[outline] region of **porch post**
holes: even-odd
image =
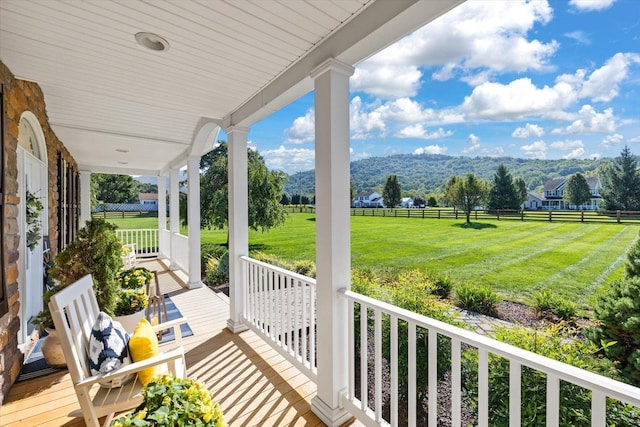
[[[85,225],[87,221],[91,220],[91,204],[90,193],[91,171],[79,171],[80,183],[80,223],[81,227]]]
[[[233,126],[225,130],[228,136],[228,191],[229,195],[228,204],[229,232],[229,281],[230,317],[227,322],[228,329],[235,333],[241,332],[249,328],[242,321],[244,306],[244,277],[239,257],[248,255],[248,182],[247,137],[249,129],[244,127]]]
[[[177,252],[176,243],[176,237],[179,233],[179,169],[175,168],[170,168],[170,207],[169,205],[170,212],[170,255],[169,253],[170,264],[169,269],[176,270],[179,268],[175,262],[175,257]]]
[[[200,255],[201,252],[200,239],[201,232],[200,227],[200,173],[199,169],[200,161],[200,156],[189,157],[187,165],[188,183],[188,229],[189,259],[188,272],[189,278],[188,287],[191,289],[202,287]]]
[[[166,210],[167,206],[166,199],[166,176],[159,175],[161,176],[157,176],[158,196],[158,241],[159,249],[158,258],[165,258],[169,255],[166,252],[169,242],[165,242],[165,235],[162,230],[167,229],[166,218],[167,220]]]
[[[347,388],[348,345],[347,302],[338,297],[338,289],[350,287],[350,192],[349,109],[349,78],[353,73],[353,67],[330,58],[316,68],[310,76],[314,79],[315,97],[316,232],[317,332],[317,394],[312,400],[312,411],[329,426],[339,426],[353,417],[341,407],[340,392]]]

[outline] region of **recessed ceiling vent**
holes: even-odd
[[[140,32],[135,34],[135,38],[138,43],[142,46],[150,50],[160,52],[168,50],[170,46],[167,40],[160,36],[156,34],[148,32]]]

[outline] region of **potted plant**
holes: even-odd
[[[46,291],[43,297],[44,308],[36,317],[36,323],[43,329],[48,331],[50,337],[55,336],[52,320],[48,305],[51,296],[57,292],[88,274],[92,275],[96,296],[100,309],[113,316],[113,311],[118,289],[115,279],[116,273],[123,265],[120,255],[122,246],[114,231],[118,227],[101,219],[91,219],[83,228],[78,231],[77,236],[67,247],[54,258],[54,267],[48,270],[50,277],[54,279],[56,284],[50,289]],[[61,366],[59,362],[54,360],[55,356],[44,351],[55,346],[46,342],[54,341],[55,337],[46,339],[43,345],[43,354],[48,364]]]
[[[44,207],[41,201],[34,194],[27,190],[26,193],[26,245],[31,251],[37,246],[41,236],[41,213]]]
[[[153,279],[153,273],[148,269],[144,267],[134,267],[127,270],[120,270],[116,275],[116,280],[119,285],[121,289],[134,289],[139,287],[143,287],[148,284],[150,284]]]
[[[113,420],[111,426],[115,427],[171,425],[179,426],[196,425],[204,427],[226,427],[221,406],[212,400],[211,392],[201,382],[186,378],[175,378],[170,375],[166,374],[158,376],[145,386],[143,392],[144,403],[133,412]]]
[[[145,287],[140,287],[136,288],[127,288],[123,289],[118,293],[114,310],[114,320],[119,321],[127,332],[132,334],[139,320],[143,318],[149,303],[149,299]]]

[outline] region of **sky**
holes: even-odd
[[[634,154],[640,154],[640,0],[469,0],[463,4],[358,65],[350,81],[351,160],[398,154],[444,154],[454,156],[487,156],[546,159],[574,159],[616,157],[626,144]],[[310,93],[252,126],[249,135],[250,145],[262,154],[269,168],[283,170],[289,174],[314,169],[314,97]]]

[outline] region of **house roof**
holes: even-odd
[[[544,186],[544,191],[552,191],[558,189],[566,180],[563,178],[559,179],[556,179],[547,181]]]
[[[139,200],[158,200],[158,193],[139,193]]]
[[[37,82],[43,90],[49,119],[53,129],[77,161],[81,169],[96,172],[154,175],[184,164],[189,156],[199,156],[212,149],[221,127],[251,125],[311,90],[314,86],[309,73],[330,57],[353,66],[465,0],[416,1],[354,0],[325,0],[321,2],[265,0],[250,2],[168,0],[164,2],[93,0],[78,2],[55,0],[40,1],[2,0],[0,4],[0,59],[17,78]],[[138,44],[133,36],[140,32],[151,32],[166,39],[171,47],[163,52],[151,51]],[[159,45],[158,40],[151,40],[151,45]]]

